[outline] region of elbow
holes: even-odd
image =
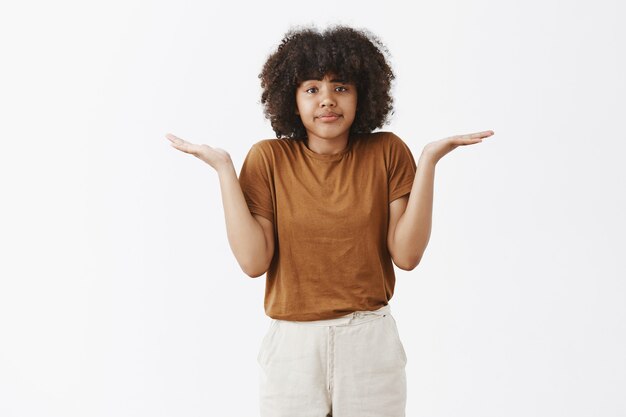
[[[403,259],[394,259],[394,262],[397,267],[403,270],[407,271],[411,271],[416,268],[419,264],[421,260],[421,256],[416,256],[412,257]]]
[[[251,278],[256,278],[262,276],[266,271],[243,270],[245,271],[243,272]]]
[[[265,274],[269,268],[269,263],[265,264],[262,264],[258,262],[239,262],[240,267],[245,274],[252,278],[256,278],[261,276]]]
[[[256,278],[261,276],[266,273],[267,269],[267,268],[252,267],[248,266],[240,265],[243,272],[251,278]]]
[[[241,270],[251,278],[257,278],[266,273],[270,268],[274,255],[274,251],[264,250],[266,251],[258,250],[250,250],[250,248],[244,248],[247,250],[233,250],[233,253]]]

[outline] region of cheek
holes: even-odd
[[[352,115],[353,120],[356,116],[357,108],[358,103],[356,99],[350,103],[350,112]]]
[[[356,111],[356,110],[358,103],[358,99],[355,97],[351,97],[349,103],[349,105],[352,110],[352,111]]]
[[[299,101],[296,97],[295,108],[295,112],[298,116],[300,113],[300,106],[301,108],[300,99]]]
[[[300,115],[305,114],[306,114],[308,106],[307,100],[303,97],[296,95],[295,105],[296,107],[296,114]]]
[[[305,115],[310,112],[310,106],[307,102],[303,100],[300,100],[296,102],[296,113],[300,116]]]

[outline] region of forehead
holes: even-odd
[[[351,83],[343,77],[334,73],[327,73],[322,76],[311,76],[302,80],[300,84],[308,83],[313,82],[320,82],[324,81],[334,83]]]

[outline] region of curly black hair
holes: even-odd
[[[268,57],[259,76],[262,89],[261,103],[264,107],[265,118],[269,119],[277,138],[305,139],[307,134],[301,119],[296,113],[296,89],[305,80],[316,79],[321,80],[326,74],[333,74],[346,81],[356,83],[358,101],[356,117],[350,129],[350,135],[365,133],[369,133],[385,124],[393,108],[393,100],[390,92],[392,80],[396,77],[387,61],[388,51],[384,44],[374,35],[365,29],[356,29],[344,26],[333,26],[322,32],[313,27],[289,30],[275,52]]]

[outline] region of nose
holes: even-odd
[[[334,98],[333,98],[331,93],[327,92],[321,97],[320,106],[321,107],[334,107],[336,104]]]

